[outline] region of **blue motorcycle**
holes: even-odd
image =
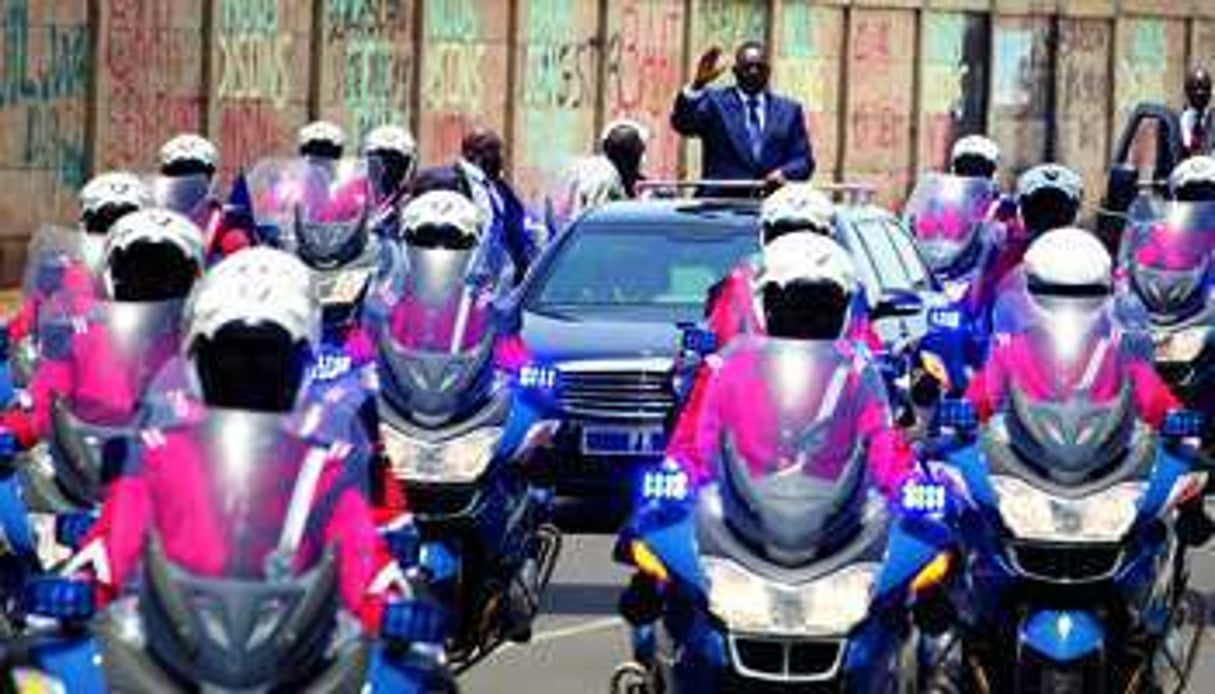
[[[965,562],[952,601],[957,625],[955,651],[942,657],[963,690],[1003,692],[1068,692],[1183,691],[1207,610],[1187,588],[1186,548],[1204,542],[1211,533],[1201,513],[1208,466],[1199,460],[1193,438],[1201,431],[1201,418],[1186,412],[1170,415],[1159,438],[1133,421],[1125,389],[1114,402],[1086,403],[1081,396],[1056,407],[1013,391],[1013,409],[978,431],[974,408],[967,402],[945,401],[940,420],[950,435],[932,472],[950,491],[951,517]]]
[[[41,619],[42,627],[4,641],[0,647],[0,689],[64,691],[97,694],[109,691],[188,692],[199,686],[208,691],[243,691],[288,686],[300,691],[455,692],[455,686],[442,664],[441,645],[444,629],[443,609],[427,601],[398,601],[386,606],[379,639],[315,629],[334,611],[308,599],[310,589],[332,587],[288,582],[251,583],[233,580],[224,586],[223,595],[229,602],[213,605],[208,630],[223,630],[224,640],[194,636],[195,648],[185,662],[166,655],[174,645],[148,642],[168,634],[144,633],[139,616],[149,614],[147,607],[126,599],[99,613],[95,608],[91,584],[62,577],[43,577],[28,582],[23,596],[26,612]],[[198,615],[179,615],[181,628],[198,629],[205,624]],[[145,591],[138,601],[155,601],[155,588]],[[269,618],[284,615],[295,618],[286,622]]]
[[[684,472],[671,462],[647,472],[641,482],[643,501],[618,538],[615,558],[635,571],[620,600],[620,611],[632,629],[632,660],[617,669],[612,681],[613,692],[790,691],[804,688],[866,692],[895,692],[916,685],[918,660],[913,624],[932,630],[914,606],[939,601],[951,574],[950,531],[935,517],[945,502],[944,489],[927,484],[908,484],[902,500],[914,513],[893,513],[889,502],[870,487],[864,450],[854,431],[855,421],[831,391],[840,356],[829,344],[774,340],[761,363],[806,366],[805,378],[769,380],[757,396],[755,421],[723,423],[717,480],[693,491]],[[770,455],[758,457],[755,442],[780,431]]]

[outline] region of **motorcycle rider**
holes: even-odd
[[[367,134],[363,143],[363,155],[367,163],[375,204],[389,208],[377,210],[379,216],[372,230],[383,236],[395,237],[399,231],[400,219],[399,211],[404,199],[406,191],[410,188],[417,163],[417,142],[405,128],[393,125],[384,125],[374,129]]]
[[[723,423],[760,416],[765,380],[771,376],[757,372],[757,365],[767,340],[809,340],[830,342],[850,363],[850,369],[837,375],[839,385],[829,389],[837,394],[830,417],[843,410],[857,419],[858,438],[866,443],[866,458],[872,481],[887,495],[895,493],[911,470],[911,450],[894,427],[882,379],[870,361],[846,335],[858,282],[851,259],[842,247],[826,236],[805,235],[807,254],[766,265],[759,280],[757,293],[767,332],[740,337],[721,357],[708,379],[703,405],[695,423],[695,449],[691,460],[682,461],[694,483],[702,483],[712,475],[712,461],[720,448]],[[735,442],[743,460],[763,461],[772,459],[766,435],[752,438],[742,436]],[[776,434],[742,425],[735,430]],[[797,372],[779,375],[781,379],[798,378]]]
[[[47,249],[43,252],[35,251],[29,262],[33,282],[28,282],[20,309],[8,324],[10,340],[15,344],[33,335],[37,328],[41,306],[53,295],[61,290],[89,292],[93,286],[95,274],[103,250],[105,236],[119,219],[152,204],[152,192],[139,177],[129,172],[115,171],[101,174],[90,180],[79,193],[81,234],[77,253],[70,253],[62,249]]]
[[[950,162],[950,173],[958,176],[990,179],[994,179],[998,170],[1000,159],[1000,149],[997,143],[983,135],[973,134],[961,138],[956,141],[951,149]]]
[[[211,141],[195,133],[183,133],[173,137],[162,146],[159,155],[159,175],[154,184],[154,194],[157,204],[185,215],[203,230],[208,259],[216,259],[224,257],[253,244],[253,231],[249,224],[238,223],[230,210],[226,210],[215,193],[215,179],[219,165],[219,150]]]
[[[308,271],[298,259],[282,251],[259,246],[221,261],[201,282],[186,308],[181,355],[167,367],[154,391],[170,406],[142,432],[135,465],[111,486],[99,519],[65,573],[90,575],[103,602],[111,599],[134,579],[147,542],[154,532],[169,559],[191,573],[212,577],[231,576],[243,562],[261,570],[303,571],[332,549],[342,600],[371,633],[377,633],[384,601],[394,590],[408,594],[408,587],[377,530],[364,491],[368,449],[355,413],[330,397],[315,397],[307,381],[308,366],[319,340],[321,320]],[[273,537],[253,537],[241,547],[229,543],[221,524],[225,507],[218,497],[231,491],[215,483],[228,461],[210,451],[204,434],[208,420],[228,414],[256,422],[272,419],[285,448],[299,447],[303,459],[293,487],[284,487],[281,507],[248,509],[245,514],[264,514],[271,528],[283,513],[286,528],[276,548]],[[292,518],[300,499],[310,500],[293,528]],[[237,433],[224,429],[224,440]]]
[[[1195,67],[1186,75],[1185,88],[1187,106],[1180,115],[1182,146],[1184,153],[1188,155],[1204,154],[1211,150],[1212,143],[1212,130],[1215,126],[1215,112],[1210,107],[1212,88],[1211,76],[1205,68]]]
[[[818,251],[817,238],[831,238],[834,234],[834,205],[826,195],[807,184],[791,184],[785,186],[766,199],[761,209],[760,222],[761,255],[758,262],[744,261],[709,290],[705,311],[707,331],[713,333],[717,350],[723,349],[739,335],[766,332],[760,297],[768,267],[781,267],[789,263],[810,262]],[[676,417],[666,455],[681,462],[693,457],[697,422],[703,404],[710,372],[704,364],[697,370],[683,406]],[[863,291],[859,285],[849,291],[851,305],[846,330],[849,339],[871,351],[881,349],[881,343],[868,319],[868,310]]]
[[[298,131],[298,152],[301,157],[332,161],[336,161],[342,158],[345,146],[346,136],[343,130],[337,125],[331,122],[323,120],[317,120],[307,124]]]
[[[1169,183],[1171,197],[1175,200],[1182,202],[1206,202],[1215,201],[1215,156],[1207,155],[1197,155],[1186,159],[1176,166],[1170,176]]]
[[[29,389],[32,410],[16,409],[3,413],[0,423],[14,433],[20,447],[28,448],[49,434],[52,404],[59,397],[73,404],[73,414],[92,424],[125,425],[133,419],[147,383],[178,349],[180,307],[204,266],[202,233],[188,218],[166,209],[152,208],[128,214],[116,222],[106,238],[100,290],[55,296],[39,329],[40,356]],[[122,348],[123,340],[137,337],[140,344]]]
[[[1110,317],[1107,339],[1110,348],[1097,350],[1084,376],[1096,399],[1111,397],[1125,381],[1130,384],[1138,417],[1153,427],[1159,426],[1167,413],[1180,405],[1153,367],[1150,339],[1140,332],[1126,329],[1124,322],[1115,318],[1118,311],[1113,289],[1112,261],[1103,244],[1090,232],[1070,226],[1042,233],[1027,250],[1022,269],[1003,286],[1000,301],[1024,302],[1028,312],[1041,317],[1064,332],[1078,333],[1087,325],[1106,316]],[[1014,377],[1031,388],[1048,389],[1056,374],[1042,373],[1032,343],[1018,324],[998,321],[988,361],[971,381],[966,394],[984,421],[1005,407],[1010,380]]]
[[[1016,216],[1006,222],[1003,244],[992,271],[992,281],[996,285],[1020,264],[1030,244],[1039,236],[1051,230],[1073,225],[1079,214],[1084,192],[1082,179],[1075,171],[1059,164],[1047,163],[1030,168],[1018,178],[1016,189]]]

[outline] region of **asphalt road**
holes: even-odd
[[[616,595],[626,579],[626,573],[611,561],[612,537],[605,535],[569,535],[566,539],[563,555],[546,600],[545,614],[538,621],[532,643],[525,646],[507,646],[461,678],[462,691],[472,694],[543,692],[547,694],[580,694],[606,691],[612,671],[626,657],[628,649],[627,633],[615,612]],[[1207,595],[1212,607],[1212,616],[1208,621],[1215,621],[1215,547],[1215,543],[1195,553],[1193,587]],[[1189,690],[1196,693],[1215,692],[1215,633],[1208,633]]]

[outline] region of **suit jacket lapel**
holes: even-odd
[[[747,117],[746,110],[739,93],[736,89],[729,89],[723,96],[722,102],[725,113],[725,123],[728,135],[738,154],[745,160],[754,165],[758,164],[752,154],[746,121]]]

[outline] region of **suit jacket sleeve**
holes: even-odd
[[[811,145],[805,125],[803,110],[800,104],[793,102],[793,121],[790,132],[789,145],[784,154],[783,160],[778,167],[788,180],[807,180],[812,177],[816,166]]]
[[[702,90],[696,97],[689,97],[685,88],[681,88],[676,96],[670,119],[672,127],[683,136],[692,137],[702,136],[707,127],[707,121],[709,117],[709,105],[708,90]]]

